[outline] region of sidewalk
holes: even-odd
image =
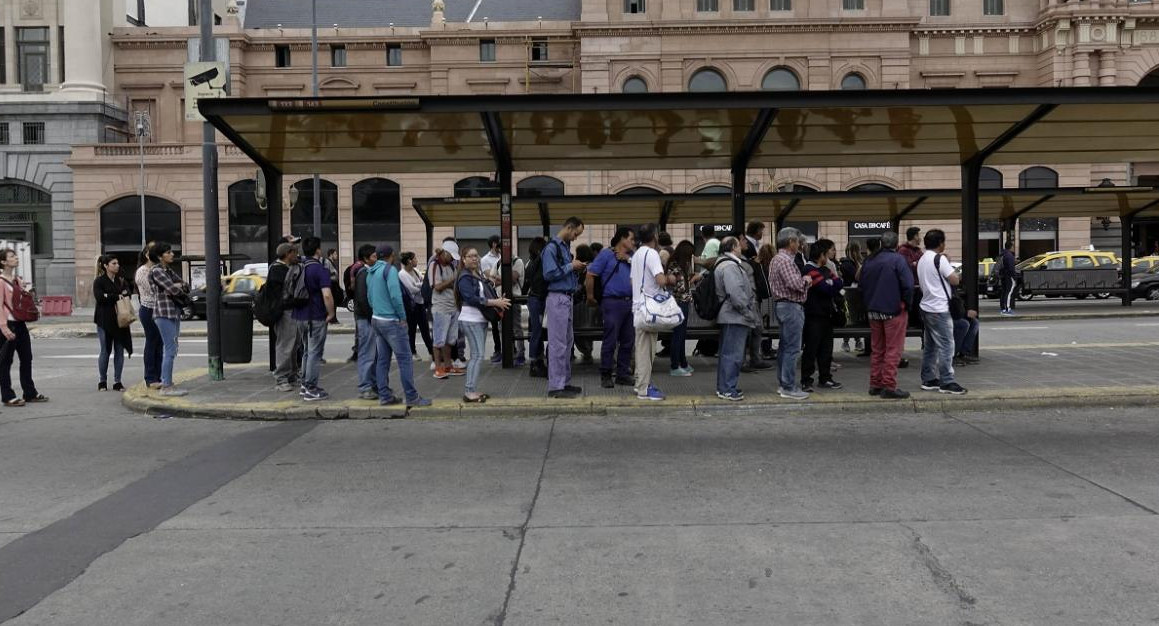
[[[668,376],[667,359],[656,358],[654,383],[669,395],[665,402],[638,401],[630,387],[600,389],[598,365],[575,362],[573,384],[583,387],[583,396],[572,401],[546,398],[546,380],[528,376],[526,367],[506,370],[484,361],[478,388],[492,397],[483,405],[462,403],[463,378],[436,379],[429,374],[429,360],[415,363],[416,383],[422,395],[435,401],[432,407],[410,410],[409,418],[453,419],[474,417],[531,418],[564,414],[604,415],[643,414],[704,417],[758,411],[762,414],[855,412],[872,414],[885,408],[911,407],[914,411],[989,410],[1060,406],[1138,406],[1159,403],[1159,389],[1154,384],[1154,370],[1159,342],[1068,344],[985,349],[981,363],[957,368],[958,381],[971,391],[960,397],[919,390],[920,352],[912,339],[906,354],[912,365],[899,371],[900,386],[914,394],[906,401],[885,401],[868,395],[868,360],[845,353],[835,355],[842,366],[834,375],[846,389],[816,393],[802,404],[777,397],[774,370],[741,375],[741,386],[747,397],[743,403],[719,401],[715,395],[716,359],[694,357],[689,359],[697,373],[685,379]],[[403,418],[403,407],[380,407],[377,402],[357,399],[355,364],[349,363],[324,365],[321,385],[331,393],[330,401],[307,403],[296,394],[274,391],[268,368],[257,364],[227,367],[225,381],[209,382],[203,369],[183,372],[177,382],[191,393],[184,398],[164,398],[138,384],[123,395],[126,407],[153,415],[254,420]],[[401,395],[397,372],[392,370],[391,385],[396,394]]]

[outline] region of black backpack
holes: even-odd
[[[524,294],[530,296],[534,296],[542,299],[546,297],[547,289],[547,285],[542,273],[542,254],[531,260],[528,264],[525,272],[526,276],[523,289]]]
[[[305,262],[289,266],[283,288],[282,299],[283,310],[291,310],[306,306],[310,300],[305,278]]]
[[[716,319],[723,305],[723,299],[718,296],[715,283],[715,266],[709,270],[701,281],[697,284],[692,293],[693,308],[701,319],[708,321],[712,321]],[[739,263],[731,259],[721,257],[717,262],[717,267],[721,263],[728,262]]]
[[[355,275],[353,282],[353,297],[354,307],[353,312],[356,318],[361,319],[371,319],[373,311],[368,299],[367,286],[367,277],[369,273],[369,267],[363,266]]]

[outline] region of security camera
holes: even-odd
[[[216,78],[220,75],[217,67],[213,67],[199,74],[192,76],[189,80],[191,86],[197,86]]]

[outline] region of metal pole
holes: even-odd
[[[272,168],[263,168],[266,182],[267,212],[267,259],[272,264],[276,259],[276,250],[280,242],[280,234],[282,226],[283,206],[283,191],[282,184],[283,178],[280,172]],[[276,368],[276,329],[271,326],[269,340],[269,369],[273,372]]]
[[[982,163],[972,160],[961,166],[962,190],[962,239],[963,243],[962,266],[962,283],[966,295],[965,302],[966,308],[977,311],[979,306],[978,275],[979,182]]]
[[[315,98],[319,97],[318,76],[318,49],[316,0],[311,0],[312,18],[311,46],[312,52],[312,93]],[[320,178],[318,174],[313,174],[313,213],[312,223],[314,236],[321,238]]]
[[[1134,250],[1132,234],[1134,218],[1133,214],[1121,216],[1121,243],[1122,249],[1121,260],[1122,266],[1121,277],[1121,286],[1124,290],[1122,296],[1122,306],[1128,307],[1132,306],[1132,294],[1133,266],[1132,268]]]
[[[745,197],[745,184],[747,169],[743,167],[734,167],[731,172],[732,184],[732,218],[734,233],[744,233],[746,214]]]
[[[512,261],[515,254],[513,250],[511,193],[512,189],[512,172],[505,168],[498,172],[500,195],[501,253],[500,272],[502,297],[513,298],[513,283]],[[502,368],[514,368],[515,348],[514,343],[515,325],[519,322],[511,312],[503,317],[500,324]]]
[[[144,143],[145,121],[145,113],[138,110],[136,123],[137,125],[139,145],[140,191],[141,244],[142,250],[147,243],[146,224],[145,175]]]
[[[206,121],[203,125],[203,193],[206,278],[208,375],[211,380],[222,380],[224,376],[221,354],[221,335],[220,330],[221,274],[217,177],[217,154],[214,127]],[[200,30],[200,61],[207,62],[215,60],[215,48],[213,40],[213,15],[212,0],[200,0],[199,26]]]

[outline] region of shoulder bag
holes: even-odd
[[[14,320],[24,322],[33,322],[39,320],[40,314],[35,297],[28,291],[24,289],[20,283],[19,278],[15,281],[10,281],[6,279],[0,279],[7,283],[12,293],[10,306],[5,300],[5,306]]]
[[[650,296],[645,293],[643,303],[634,310],[634,327],[650,332],[667,332],[680,325],[684,320],[684,315],[675,299],[669,292],[662,290],[658,293]],[[641,263],[642,274],[640,291],[644,294],[644,283],[647,263]],[[646,256],[649,251],[645,251]]]
[[[953,320],[963,319],[967,316],[963,299],[955,293],[953,295],[949,290],[945,278],[940,275],[940,265],[943,255],[939,254],[935,258],[935,270],[938,275],[948,301],[949,311]]]

